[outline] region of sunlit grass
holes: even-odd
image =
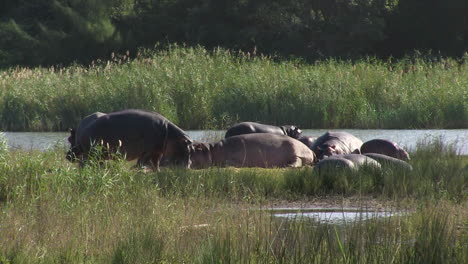
[[[134,59],[118,58],[108,62],[98,62],[88,67],[76,65],[63,68],[19,68],[0,72],[0,117],[2,130],[64,130],[70,127],[75,127],[81,118],[94,111],[109,112],[126,108],[140,108],[159,112],[185,129],[226,128],[235,122],[248,120],[274,124],[294,124],[307,128],[467,128],[468,113],[466,88],[468,84],[468,66],[448,59],[436,63],[420,60],[391,63],[370,59],[353,62],[329,60],[310,64],[294,61],[276,61],[272,58],[233,52],[221,49],[210,51],[200,48],[189,48],[173,46],[165,51],[148,51]]]

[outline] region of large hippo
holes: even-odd
[[[149,166],[154,169],[159,170],[159,164],[163,155],[174,156],[183,163],[186,167],[190,166],[190,149],[192,141],[186,133],[181,129],[161,115],[157,113],[140,110],[131,109],[111,113],[101,116],[92,121],[76,133],[76,143],[70,151],[82,161],[87,161],[89,152],[93,144],[102,144],[105,153],[102,158],[111,158],[112,154],[118,151],[124,154],[127,160],[131,160],[138,159],[137,166]]]
[[[93,122],[100,117],[101,117],[107,114],[105,113],[100,112],[96,112],[87,116],[81,120],[76,130],[74,129],[70,129],[70,134],[71,134],[68,138],[69,144],[70,142],[71,147],[66,156],[67,160],[71,161],[76,157],[82,155],[81,151],[77,146],[77,144],[76,139],[80,137],[84,129]]]
[[[334,132],[328,131],[323,135],[316,139],[313,144],[312,149],[315,153],[318,159],[320,160],[327,156],[330,156],[340,154],[349,154],[354,153],[359,154],[361,146],[363,142],[359,139],[351,134],[346,132]]]
[[[401,147],[397,145],[397,143],[388,140],[382,139],[374,139],[364,143],[361,147],[361,153],[377,153],[382,154],[399,159],[404,160],[410,160],[409,154],[402,148]]]
[[[298,127],[290,125],[281,126],[277,126],[262,124],[254,122],[242,122],[235,125],[228,129],[225,135],[225,138],[244,134],[259,133],[269,133],[281,135],[286,135],[296,139],[301,136],[302,132]]]
[[[404,170],[407,171],[412,171],[413,169],[411,165],[404,161],[399,159],[382,154],[376,153],[365,153],[364,155],[369,157],[377,161],[381,164],[383,168],[398,169]]]
[[[212,165],[219,166],[250,167],[261,167],[265,168],[276,167],[297,167],[314,164],[315,158],[315,154],[306,146],[297,140],[287,136],[268,133],[254,133],[249,134],[234,136],[223,139],[215,143],[205,143],[195,144],[191,156],[192,168],[204,168]]]

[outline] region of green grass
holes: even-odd
[[[468,161],[466,156],[458,156],[450,146],[435,141],[420,144],[412,155],[414,170],[406,175],[393,172],[376,173],[364,170],[356,174],[344,174],[331,178],[322,178],[310,168],[296,169],[250,169],[216,168],[196,171],[172,168],[152,173],[131,169],[131,164],[121,160],[93,163],[81,170],[66,161],[64,151],[59,149],[43,152],[3,151],[0,155],[0,263],[271,263],[466,263],[468,259],[466,219],[468,215],[466,186]],[[272,217],[270,212],[257,209],[268,207],[278,201],[343,200],[354,199],[354,204],[367,208],[366,201],[369,197],[375,199],[380,206],[401,213],[389,218],[351,221],[343,225],[335,225],[313,220],[293,221]]]
[[[116,57],[113,61],[96,63],[87,67],[77,65],[64,68],[18,68],[0,72],[0,129],[12,131],[39,131],[62,130],[73,127],[86,115],[96,111],[109,112],[126,108],[140,108],[159,112],[185,129],[200,129],[225,128],[238,121],[250,120],[273,124],[295,124],[304,128],[468,128],[468,100],[466,90],[468,86],[468,66],[449,59],[436,62],[428,62],[423,60],[387,62],[370,59],[353,62],[329,60],[310,64],[294,61],[276,61],[272,58],[232,52],[227,50],[219,49],[208,51],[202,48],[189,48],[173,46],[164,51],[148,51],[134,59]]]

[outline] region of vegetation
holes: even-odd
[[[29,0],[3,0],[0,6],[0,67],[67,64],[71,62],[88,63],[93,59],[108,58],[112,52],[122,53],[128,50],[134,55],[139,47],[151,47],[156,43],[185,43],[190,46],[201,45],[209,49],[220,47],[247,52],[256,50],[263,54],[277,54],[284,57],[301,57],[310,61],[326,58],[357,58],[368,55],[382,57],[394,56],[398,57],[418,50],[436,57],[443,56],[461,57],[468,49],[468,23],[465,18],[468,8],[466,0],[429,0],[422,2],[418,0],[267,0],[173,0],[169,1],[155,0],[48,0],[41,1]]]
[[[370,59],[353,62],[326,60],[311,65],[297,61],[286,61],[276,62],[273,58],[246,53],[233,53],[227,50],[217,49],[210,52],[200,47],[194,48],[172,46],[168,51],[148,51],[133,60],[125,56],[114,56],[112,61],[99,61],[89,67],[75,66],[60,68],[11,69],[0,73],[0,129],[11,131],[37,131],[64,130],[76,126],[83,117],[95,111],[108,112],[129,108],[140,108],[158,112],[185,129],[200,129],[225,128],[239,121],[257,121],[277,125],[292,124],[305,128],[467,128],[468,112],[466,88],[468,84],[468,66],[449,59],[433,62],[421,58],[393,63]]]
[[[120,160],[91,164],[81,170],[64,160],[64,151],[59,149],[45,152],[27,152],[17,151],[2,153],[0,165],[0,196],[1,220],[0,262],[5,263],[198,263],[344,263],[464,263],[468,260],[465,222],[467,217],[466,182],[466,156],[457,156],[452,147],[436,142],[421,144],[412,156],[413,171],[408,174],[388,172],[378,173],[366,171],[353,175],[341,174],[334,178],[322,178],[310,168],[296,169],[249,169],[217,168],[195,171],[173,168],[164,169],[158,173],[146,173],[129,168],[128,162]],[[351,198],[355,199],[354,205],[369,209],[366,198],[371,196],[377,199],[379,206],[399,214],[386,218],[359,219],[339,225],[311,219],[289,220],[275,217],[266,209],[278,200],[297,200],[307,202],[321,197],[325,200],[344,201]]]

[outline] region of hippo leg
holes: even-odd
[[[160,164],[163,154],[164,153],[161,153],[157,152],[153,154],[151,160],[151,164],[152,168],[159,172],[160,171],[159,166],[160,168]]]
[[[301,167],[303,164],[303,162],[301,158],[297,157],[295,157],[293,161],[287,164],[287,167],[298,168],[296,167]]]

